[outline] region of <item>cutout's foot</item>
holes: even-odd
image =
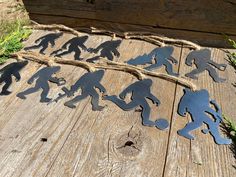
[[[19,93],[17,93],[19,94],[15,95],[21,99],[26,99],[26,98],[23,94]]]
[[[185,76],[196,80],[199,78],[195,76],[190,74],[191,73],[187,73],[186,75],[185,73]]]
[[[227,80],[224,78],[219,78],[214,80],[216,81],[214,82],[222,83],[220,82],[225,82]]]
[[[7,91],[2,91],[0,94],[1,95],[8,95],[12,93],[12,92],[5,90]]]
[[[189,134],[185,131],[181,130],[178,130],[177,132],[179,135],[191,140],[194,140],[194,136],[193,136]]]
[[[220,145],[225,145],[223,144],[227,145],[232,143],[232,140],[230,139],[220,137],[220,138],[215,139],[215,142]]]
[[[98,106],[96,107],[92,107],[92,110],[95,111],[101,111],[106,107],[104,106]]]
[[[145,126],[155,126],[155,122],[154,122],[150,120],[145,120],[141,123]]]
[[[45,103],[47,103],[51,101],[53,99],[48,98],[44,98],[40,100],[40,102]]]
[[[69,102],[67,102],[63,104],[68,107],[74,109],[72,108],[76,108],[77,107],[73,104]]]

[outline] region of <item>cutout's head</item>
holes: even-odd
[[[63,32],[58,32],[60,33],[56,33],[57,38],[58,37],[61,37],[63,34]]]
[[[86,40],[87,42],[88,36],[81,36],[83,37],[79,37],[80,41],[82,41],[84,43]]]
[[[156,53],[157,51],[157,57],[159,55],[160,57],[160,55],[164,57],[168,57],[171,56],[174,50],[175,49],[171,46],[165,46],[167,47],[163,47],[157,48]]]
[[[17,68],[19,70],[20,70],[25,67],[28,63],[28,61],[26,60],[24,61],[22,61],[14,63],[14,65],[13,66]]]
[[[100,81],[104,75],[105,71],[104,73],[104,70],[99,70],[92,73],[92,74],[99,78],[100,78]]]
[[[53,74],[54,73],[58,72],[61,68],[60,66],[59,66],[54,66],[50,68]]]
[[[123,40],[114,40],[116,41],[111,41],[111,46],[115,48],[119,47],[122,41]]]
[[[190,59],[199,59],[197,58],[202,59],[206,59],[204,60],[209,59],[210,59],[211,55],[211,51],[208,49],[203,49],[199,50],[192,51],[188,54],[187,59],[187,60]]]
[[[152,80],[150,79],[145,79],[140,82],[146,83],[144,84],[150,87],[152,84]]]

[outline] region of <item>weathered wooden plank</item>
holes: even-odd
[[[234,169],[235,162],[234,155],[229,146],[223,145],[216,145],[213,140],[213,139],[209,134],[205,135],[199,129],[193,132],[196,138],[195,140],[191,141],[177,135],[177,130],[181,129],[185,126],[188,121],[191,121],[190,117],[184,118],[178,115],[177,112],[178,103],[180,99],[183,94],[183,87],[177,86],[176,97],[174,105],[174,113],[172,117],[172,123],[170,136],[168,148],[168,152],[164,176],[166,177],[179,176],[183,177],[196,176],[201,177],[205,176],[210,177],[235,176],[235,167]],[[235,104],[236,99],[235,94],[235,87],[231,84],[235,82],[235,73],[234,69],[230,65],[225,72],[220,72],[220,76],[227,78],[226,82],[221,84],[213,82],[209,76],[207,72],[200,75],[198,81],[190,80],[197,85],[199,89],[203,88],[208,90],[211,96],[211,98],[216,100],[222,107],[224,114],[228,115],[235,121],[236,112],[235,109]],[[227,63],[224,52],[218,49],[211,49],[214,61],[221,63]],[[185,73],[190,72],[192,68],[187,66],[184,64],[186,56],[190,51],[186,48],[183,52],[181,60],[180,71],[181,73]]]
[[[16,97],[16,93],[28,87],[25,81],[34,73],[33,69],[28,66],[21,77],[26,78],[20,82],[19,90],[15,90],[11,97],[12,97],[12,101],[5,105],[3,109],[5,113],[0,116],[1,123],[0,136],[1,134],[0,155],[1,159],[0,164],[0,176],[43,176],[47,172],[48,168],[60,150],[77,119],[87,102],[82,102],[77,110],[66,110],[62,103],[53,104],[49,106],[39,103],[39,93],[29,95],[25,101],[21,100]],[[63,66],[61,71],[57,76],[62,76],[69,80],[68,84],[76,80],[75,76],[79,77],[81,75],[85,72],[85,70],[67,66]],[[55,96],[61,88],[51,84],[51,89],[50,96]],[[34,40],[42,35],[42,32],[40,36],[35,34],[31,35]],[[40,138],[47,138],[48,142],[41,142]],[[60,42],[64,43],[68,38],[66,38]],[[49,48],[47,51],[49,53],[53,50]]]
[[[192,1],[164,1],[148,1],[143,0],[139,1],[135,1],[131,0],[127,1],[121,0],[117,1],[97,0],[92,4],[82,0],[75,1],[73,0],[60,0],[60,4],[56,1],[23,0],[26,8],[30,13],[31,18],[41,23],[60,23],[68,25],[68,21],[76,21],[79,23],[70,23],[70,27],[77,27],[82,25],[98,27],[107,28],[106,24],[100,22],[117,23],[127,31],[134,30],[127,24],[146,27],[145,31],[153,31],[162,35],[190,40],[197,40],[200,44],[204,44],[205,37],[198,35],[193,35],[197,32],[201,32],[207,34],[208,43],[212,45],[222,46],[221,41],[216,42],[215,40],[220,38],[223,33],[236,37],[236,31],[235,27],[236,23],[236,4],[232,1],[223,1],[219,0],[215,1],[206,0]],[[184,37],[181,33],[176,33],[174,37],[172,34],[179,30],[183,30],[185,35]]]
[[[61,151],[58,157],[55,161],[47,176],[122,176],[161,176],[163,172],[166,153],[167,139],[170,131],[160,131],[153,127],[145,127],[141,125],[140,113],[132,111],[125,112],[112,103],[108,102],[103,102],[108,106],[103,112],[93,112],[90,105],[87,106],[76,124]],[[157,108],[150,102],[152,109],[151,118],[154,120],[161,117],[169,119],[171,117],[176,84],[163,80],[153,78],[153,86],[152,91],[162,102],[161,106]],[[107,71],[102,83],[108,90],[108,94],[118,94],[127,86],[137,79],[127,73]],[[124,40],[119,49],[121,52],[121,62],[128,59],[152,50],[155,46],[143,42]],[[180,58],[180,49],[176,48],[174,56]],[[135,147],[127,144],[132,142]]]

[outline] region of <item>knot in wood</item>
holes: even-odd
[[[117,140],[115,148],[117,151],[119,153],[126,157],[134,157],[138,155],[142,150],[143,144],[143,139],[140,132],[129,132],[128,135],[126,134],[123,135]]]

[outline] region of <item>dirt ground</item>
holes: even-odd
[[[22,0],[0,0],[0,24],[13,21],[19,19],[27,19],[28,17],[28,15],[26,11],[22,2]]]

